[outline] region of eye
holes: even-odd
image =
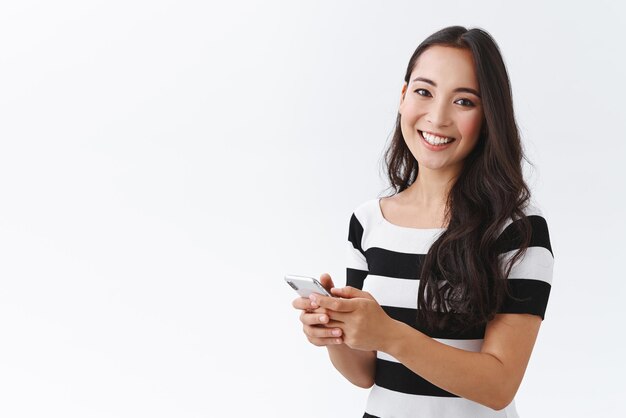
[[[469,107],[473,107],[475,106],[473,102],[467,99],[463,99],[465,98],[455,101],[455,103],[462,105],[460,106]]]
[[[413,91],[419,95],[426,97],[431,97],[431,95],[429,91],[425,89],[419,88],[421,89],[415,89],[417,90]]]

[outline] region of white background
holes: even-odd
[[[353,387],[334,370],[324,350],[308,344],[291,303],[295,295],[281,279],[285,273],[313,275],[330,272],[339,286],[345,282],[344,253],[349,216],[356,206],[383,193],[385,183],[380,173],[382,153],[393,129],[404,71],[414,48],[433,31],[454,24],[487,29],[499,43],[510,72],[519,126],[534,170],[526,169],[535,198],[548,220],[556,262],[551,297],[544,322],[516,402],[522,417],[564,417],[617,416],[625,392],[623,355],[625,196],[625,81],[623,18],[626,10],[619,2],[594,1],[592,7],[566,2],[351,2],[238,1],[215,3],[203,1],[18,1],[0,3],[0,417],[210,417],[214,416],[323,417],[361,416],[368,391]]]

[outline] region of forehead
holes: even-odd
[[[416,76],[427,78],[435,82],[437,86],[455,88],[459,86],[473,88],[477,90],[479,88],[474,66],[472,53],[466,49],[444,46],[432,46],[428,48],[419,56],[411,74],[410,83]]]

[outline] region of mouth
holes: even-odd
[[[421,137],[425,142],[433,147],[443,147],[455,141],[456,139],[452,137],[447,137],[436,135],[431,133],[418,130]]]

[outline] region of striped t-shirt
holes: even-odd
[[[389,316],[410,325],[442,343],[473,352],[480,352],[482,345],[486,326],[454,332],[443,330],[429,332],[415,324],[419,283],[419,271],[430,246],[445,229],[421,229],[399,226],[391,223],[383,217],[378,198],[364,203],[355,210],[350,219],[348,239],[347,285],[355,287],[371,293]],[[502,410],[497,411],[470,400],[456,396],[434,385],[413,372],[388,354],[379,351],[377,355],[375,381],[368,398],[364,417],[408,417],[441,418],[446,417],[463,418],[504,417],[513,418],[518,417],[514,401]],[[516,300],[507,297],[499,313],[528,313],[538,315],[543,319],[550,291],[553,267],[553,256],[546,222],[539,209],[529,204],[524,211],[532,226],[531,242],[524,256],[515,263],[509,274],[509,290]],[[512,257],[517,249],[515,237],[510,236],[515,229],[510,220],[503,230],[500,241],[512,243],[502,251],[501,257]]]

